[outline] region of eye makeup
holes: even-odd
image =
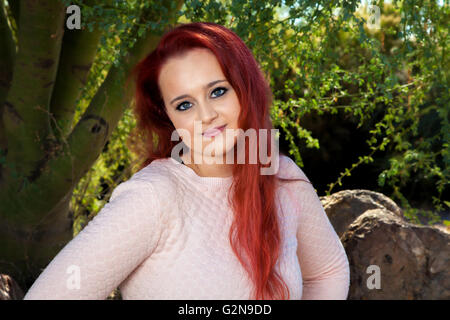
[[[221,90],[224,92],[218,96],[212,97],[214,99],[220,98],[221,97],[226,94],[226,93],[228,90],[228,88],[221,86],[216,88],[210,93],[213,93],[217,91]],[[183,101],[183,102],[177,105],[176,110],[182,112],[190,109],[192,107],[186,108],[182,108],[183,105],[188,104],[192,104],[188,101]]]

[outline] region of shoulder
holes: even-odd
[[[312,183],[303,171],[293,160],[286,156],[280,154],[280,164],[279,177],[288,180],[280,180],[280,193],[287,196],[286,200],[292,205],[294,206],[296,212],[302,217],[313,210],[318,210],[322,207],[320,199]]]
[[[156,160],[133,174],[129,179],[117,185],[112,192],[109,201],[105,206],[104,214],[105,218],[110,215],[116,213],[121,216],[120,220],[125,218],[130,220],[139,221],[144,226],[153,226],[149,229],[153,230],[156,220],[159,226],[167,225],[170,220],[170,213],[173,206],[176,201],[175,197],[176,193],[176,185],[173,176],[170,172],[170,167],[165,166],[165,161],[156,161]]]
[[[151,184],[154,189],[163,189],[173,187],[176,182],[172,173],[172,169],[170,161],[167,157],[164,159],[159,159],[155,160],[148,165],[137,172],[128,180],[133,181],[140,183],[144,183]]]
[[[132,196],[144,198],[148,204],[152,198],[160,202],[166,200],[167,197],[171,195],[176,187],[176,180],[174,176],[171,172],[170,164],[167,163],[167,159],[160,159],[154,161],[145,167],[133,174],[130,179],[119,184],[114,190],[110,199],[112,200],[122,195],[127,194],[128,196]]]
[[[283,154],[280,154],[279,159],[279,171],[278,169],[277,177],[285,179],[296,179],[307,180],[309,183],[309,180],[306,175],[300,167],[289,157]]]

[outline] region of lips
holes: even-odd
[[[207,137],[211,137],[215,136],[219,134],[223,131],[226,126],[227,125],[222,125],[224,126],[221,126],[209,129],[202,133],[203,136]]]

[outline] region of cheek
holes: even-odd
[[[186,144],[190,145],[194,136],[194,130],[193,126],[188,126],[184,125],[177,128],[177,131],[181,137],[181,138]]]
[[[239,101],[237,97],[236,97],[231,101],[230,106],[231,108],[228,109],[228,117],[233,120],[234,123],[237,123],[239,116],[241,110]]]
[[[169,117],[171,120],[176,130],[183,141],[188,142],[190,138],[191,139],[192,139],[194,131],[194,127],[192,121],[190,121],[185,117],[171,114]]]

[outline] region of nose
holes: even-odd
[[[204,123],[209,123],[216,119],[218,115],[217,111],[215,110],[213,106],[206,104],[202,104],[199,109],[199,116],[200,120]]]

